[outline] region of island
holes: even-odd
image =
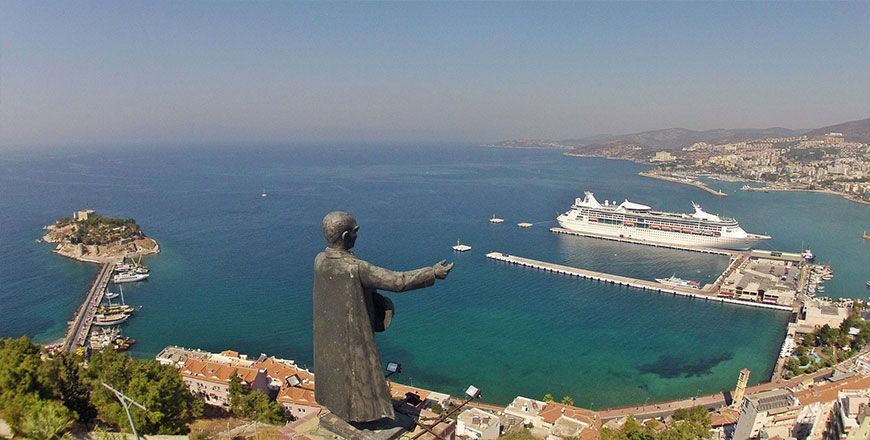
[[[41,240],[50,243],[57,243],[54,253],[81,261],[97,263],[119,263],[126,257],[149,255],[158,253],[160,249],[156,241],[146,236],[134,219],[126,219],[101,216],[93,210],[88,209],[75,212],[72,218],[65,217],[43,228],[46,232]]]

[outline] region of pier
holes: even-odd
[[[71,322],[64,341],[63,346],[64,351],[73,352],[87,344],[89,333],[93,323],[94,317],[106,291],[107,285],[111,278],[115,264],[113,263],[104,263],[102,266],[83,303],[77,311],[74,318]]]
[[[728,194],[724,192],[712,189],[702,182],[677,178],[654,173],[644,172],[640,172],[638,175],[651,178],[693,186],[700,189],[717,196],[727,196]]]
[[[713,287],[703,289],[695,289],[665,285],[658,282],[638,279],[577,268],[530,259],[498,252],[491,252],[486,255],[488,259],[573,277],[601,282],[611,285],[629,287],[651,292],[677,295],[709,301],[784,311],[793,311],[791,306],[744,301],[716,296],[713,292]]]
[[[642,240],[625,237],[617,237],[598,234],[585,232],[580,232],[558,227],[554,227],[549,230],[555,233],[607,240],[619,242],[636,244],[662,248],[673,249],[703,253],[735,257],[740,252],[716,248],[698,247],[661,243]]]

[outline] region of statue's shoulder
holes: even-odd
[[[362,260],[358,259],[355,255],[347,251],[330,248],[329,248],[319,253],[315,259],[315,264],[321,264],[327,262],[345,264],[359,264]]]

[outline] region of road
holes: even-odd
[[[84,346],[87,342],[87,336],[90,331],[95,314],[106,290],[107,285],[113,272],[114,264],[105,262],[102,266],[83,303],[77,311],[75,316],[69,328],[64,341],[63,349],[68,352],[74,352],[79,348]]]

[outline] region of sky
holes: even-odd
[[[678,127],[694,129],[769,127],[812,128],[870,117],[870,2],[350,2],[260,2],[4,1],[0,1],[0,148],[30,146],[274,143],[357,141],[485,142],[519,138],[560,139]]]

